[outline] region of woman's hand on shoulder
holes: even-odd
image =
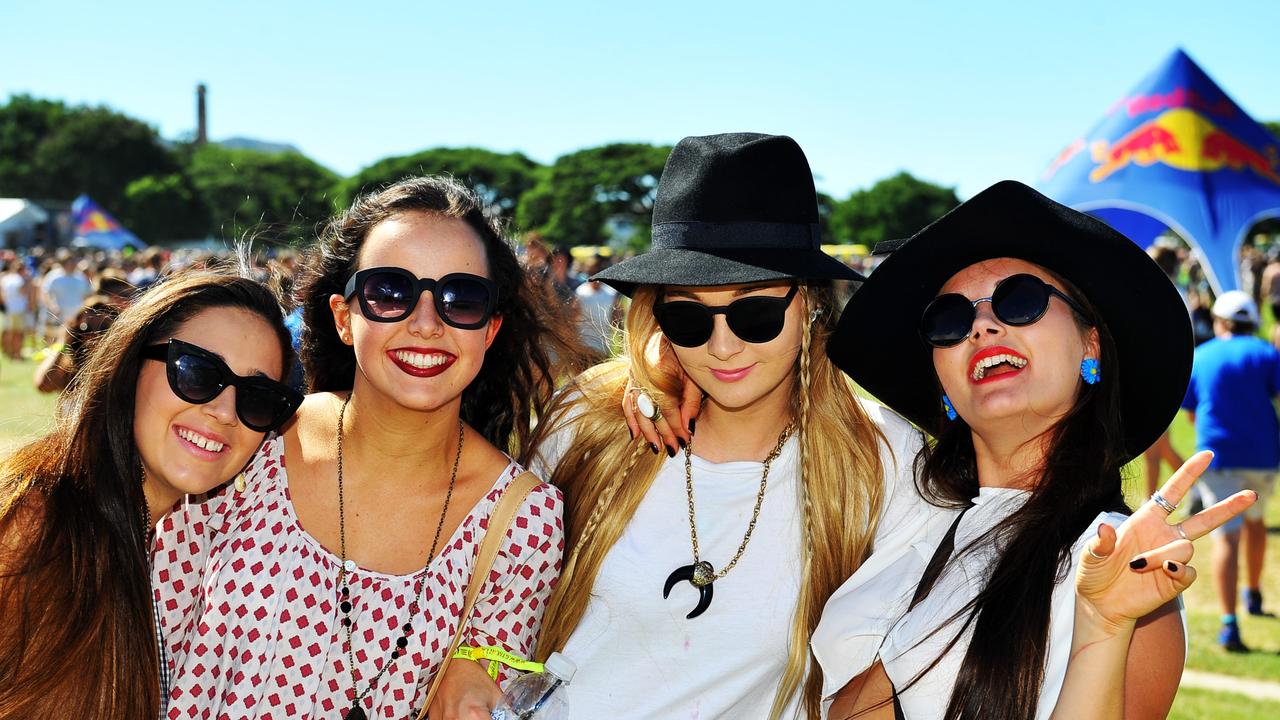
[[[498,705],[502,698],[502,692],[477,661],[458,659],[449,663],[436,694],[428,709],[428,717],[432,720],[490,720],[492,708]]]
[[[1195,581],[1197,571],[1189,564],[1194,553],[1193,541],[1209,533],[1252,505],[1257,497],[1253,491],[1242,491],[1177,524],[1168,523],[1168,512],[1153,500],[1148,500],[1117,529],[1105,524],[1100,525],[1097,537],[1090,541],[1077,569],[1077,598],[1087,611],[1084,615],[1104,629],[1130,632],[1137,621],[1175,598]],[[1192,456],[1158,492],[1170,504],[1176,506],[1212,461],[1212,452],[1202,452]]]

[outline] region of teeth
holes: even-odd
[[[221,452],[225,446],[224,443],[218,442],[199,434],[184,428],[179,430],[178,433],[182,438],[203,449],[214,452]]]
[[[986,357],[982,359],[975,365],[972,375],[972,380],[979,380],[984,377],[988,369],[1002,363],[1006,363],[1016,368],[1022,368],[1026,366],[1028,361],[1024,358],[1008,354],[1000,354]]]
[[[395,356],[400,361],[411,365],[417,368],[429,368],[441,365],[448,361],[448,356],[441,354],[427,354],[404,351],[396,351]]]

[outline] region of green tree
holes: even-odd
[[[316,226],[334,211],[332,190],[338,179],[334,173],[300,154],[291,152],[267,153],[251,150],[228,149],[215,145],[205,145],[191,150],[188,175],[200,199],[209,210],[214,236],[236,239],[248,232],[261,239],[271,242],[295,242],[307,240],[314,236]]]
[[[209,211],[186,175],[179,173],[164,175],[149,175],[131,182],[126,188],[119,215],[120,221],[146,243],[153,244],[170,240],[203,237],[210,232]]]
[[[29,95],[13,95],[6,104],[0,106],[0,196],[10,196],[23,197],[33,195],[37,181],[34,160],[36,148],[61,122],[67,111],[64,103],[34,98]]]
[[[431,174],[449,174],[471,186],[483,197],[489,207],[508,216],[514,211],[522,195],[536,183],[538,164],[520,153],[499,153],[479,148],[435,148],[404,156],[385,158],[365,168],[355,175],[341,182],[337,193],[339,204],[343,206],[349,205],[359,193],[370,191],[407,177]]]
[[[905,171],[892,177],[881,180],[868,189],[856,191],[846,200],[837,204],[830,218],[831,236],[834,242],[857,243],[872,246],[881,241],[908,237],[960,203],[953,188],[942,187],[915,178]]]
[[[1276,137],[1279,142],[1280,140],[1280,122],[1273,121],[1271,122],[1263,122],[1262,124],[1266,129],[1270,131],[1272,135]]]
[[[671,147],[634,143],[619,143],[581,150],[558,158],[552,166],[543,169],[536,185],[521,197],[516,216],[517,223],[522,229],[538,231],[548,242],[564,246],[602,243],[609,239],[611,226],[617,232],[631,232],[629,242],[638,246],[647,246],[651,234],[650,221],[657,184]]]
[[[60,103],[18,95],[0,110],[0,188],[5,194],[61,199],[69,199],[86,192],[111,212],[118,210],[128,184],[135,179],[151,174],[166,174],[177,170],[177,162],[150,125],[103,107],[68,107]]]

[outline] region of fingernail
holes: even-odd
[[[668,446],[667,448],[666,446],[667,453],[669,457],[674,458],[676,453],[675,449]]]
[[[1171,572],[1178,572],[1178,565],[1172,561],[1168,561],[1166,564],[1167,569]]]
[[[1147,566],[1148,562],[1146,558],[1138,558],[1129,562],[1131,569],[1139,570],[1144,568]]]
[[[692,418],[689,422],[688,429],[691,436],[695,432],[696,426],[696,418]]]
[[[686,448],[686,443],[684,439],[682,438],[677,438],[677,441],[680,448],[682,450]]]
[[[654,443],[650,443],[650,444],[651,449],[654,455],[658,454],[658,446]]]

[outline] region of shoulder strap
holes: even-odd
[[[961,520],[969,508],[967,507],[958,514],[928,562],[909,605],[909,610],[912,609],[928,595],[941,574],[946,563],[954,552],[954,539]]]
[[[424,705],[418,715],[418,720],[423,720],[450,663],[469,625],[470,616],[480,589],[488,578],[495,559],[506,537],[507,531],[520,507],[530,492],[543,481],[529,471],[524,471],[510,482],[490,514],[487,529],[478,551],[459,621],[458,628],[443,662],[431,682]]]

